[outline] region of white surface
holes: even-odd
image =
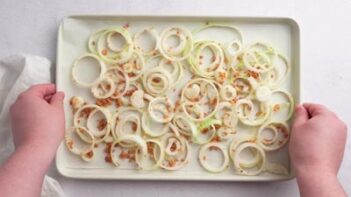
[[[87,40],[91,34],[103,28],[117,26],[123,26],[128,22],[129,26],[128,31],[132,36],[141,29],[148,27],[154,27],[157,32],[161,32],[166,28],[177,26],[182,26],[192,31],[204,25],[209,20],[213,23],[231,25],[237,27],[242,34],[245,47],[257,41],[265,42],[269,43],[287,58],[287,61],[293,65],[284,82],[279,85],[279,89],[284,89],[293,94],[297,102],[299,98],[298,88],[299,76],[299,42],[299,31],[297,26],[294,21],[287,19],[276,19],[228,18],[212,18],[214,19],[183,17],[174,17],[166,18],[164,17],[152,18],[143,17],[99,16],[88,17],[84,16],[76,16],[74,17],[67,17],[61,25],[59,36],[56,77],[57,87],[64,92],[67,98],[78,95],[82,97],[89,103],[94,103],[96,99],[92,96],[90,88],[83,88],[78,86],[72,80],[71,75],[72,63],[83,54],[88,53],[87,44]],[[290,179],[293,173],[285,176],[281,176],[269,173],[262,173],[257,176],[243,176],[235,174],[232,162],[227,170],[218,174],[212,174],[205,171],[198,162],[199,145],[190,144],[190,157],[189,162],[185,167],[170,173],[160,170],[149,172],[142,172],[135,170],[135,164],[123,165],[117,168],[105,161],[104,145],[100,145],[95,151],[96,156],[94,160],[90,162],[86,162],[76,155],[72,154],[63,143],[57,153],[56,161],[59,171],[67,177],[110,179],[136,179],[140,180],[144,179],[155,180],[222,180],[226,181],[235,180],[253,181],[254,180],[275,180]],[[198,36],[194,36],[193,40],[210,39],[224,43],[228,43],[238,36],[231,30],[220,28],[216,28],[211,30],[205,31]],[[275,162],[283,166],[290,171],[288,152],[288,145],[271,154],[266,152],[267,164]],[[174,102],[178,97],[180,89],[190,80],[191,76],[185,74],[180,82],[173,88],[177,89],[172,93],[166,95]],[[71,107],[69,103],[69,99],[66,99],[65,105],[66,123],[66,128],[72,127],[73,118]],[[250,127],[239,126],[239,132],[235,137],[246,135],[250,134]],[[220,143],[228,147],[233,138],[231,138],[226,142]],[[92,70],[86,68],[84,74]],[[288,102],[282,97],[280,102]],[[206,155],[209,160],[216,159]],[[114,112],[117,109],[113,108],[110,112]],[[275,95],[275,99],[280,96]],[[78,78],[80,72],[77,72]],[[278,102],[273,99],[272,102]],[[93,72],[97,72],[94,68]],[[284,115],[284,112],[279,114]],[[277,114],[272,117],[277,117]]]
[[[226,0],[182,0],[136,1],[98,0],[94,1],[80,0],[45,0],[38,1],[0,0],[0,23],[1,27],[0,46],[0,57],[19,52],[25,52],[48,57],[55,63],[56,45],[56,33],[59,23],[63,16],[78,13],[89,13],[148,14],[223,15],[248,16],[252,15],[257,16],[287,16],[295,18],[299,22],[301,30],[302,100],[324,103],[337,112],[340,116],[351,127],[351,108],[349,103],[351,99],[349,84],[351,84],[351,52],[349,44],[351,40],[351,0],[338,0],[334,1],[322,0],[312,0],[308,1],[302,0],[289,1],[273,0],[258,1],[250,0],[242,1]],[[273,183],[207,183],[185,182],[142,182],[120,181],[85,181],[68,179],[58,176],[56,171],[52,169],[50,174],[57,177],[69,196],[178,196],[279,196],[297,196],[298,192],[295,180],[285,182]],[[351,194],[351,185],[346,183],[351,182],[351,166],[350,143],[348,143],[343,165],[340,174],[340,178],[348,193]]]

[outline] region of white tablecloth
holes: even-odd
[[[56,44],[56,34],[59,23],[65,15],[81,13],[139,14],[201,15],[265,16],[285,16],[295,18],[301,26],[302,94],[304,101],[313,101],[323,103],[335,110],[350,127],[351,123],[351,108],[349,103],[351,99],[350,89],[351,79],[351,52],[350,48],[351,40],[351,0],[338,0],[334,1],[326,0],[296,0],[292,1],[270,0],[261,1],[249,0],[242,1],[234,0],[101,0],[34,0],[30,1],[12,0],[0,0],[0,57],[20,52],[24,52],[48,57],[51,61],[55,62]],[[69,196],[149,196],[251,196],[298,196],[297,186],[295,180],[276,183],[226,183],[172,182],[140,182],[118,181],[88,181],[67,179],[58,175],[53,166],[50,171],[50,175],[58,179]],[[340,172],[340,178],[348,193],[351,194],[351,166],[350,142],[348,143],[343,165]]]

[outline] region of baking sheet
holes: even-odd
[[[87,99],[88,102],[93,102],[94,100],[90,93],[90,89],[81,88],[73,84],[71,78],[71,67],[74,60],[81,55],[88,52],[87,45],[87,40],[90,34],[99,29],[114,26],[121,26],[128,24],[131,35],[142,28],[152,26],[156,28],[159,32],[163,29],[172,26],[183,26],[192,30],[203,25],[208,22],[213,23],[237,26],[241,31],[244,37],[244,45],[258,41],[263,41],[269,43],[287,57],[292,66],[292,70],[285,83],[282,87],[292,93],[297,104],[299,100],[299,30],[296,22],[287,18],[267,18],[245,17],[223,17],[159,16],[113,16],[91,15],[67,16],[61,24],[58,34],[57,63],[56,72],[56,81],[58,88],[66,93],[65,103],[66,129],[72,125],[72,115],[68,100],[75,95],[79,95]],[[287,146],[273,153],[267,153],[268,161],[281,163],[290,170],[289,176],[282,176],[265,173],[258,176],[246,176],[236,175],[231,164],[228,170],[218,174],[211,174],[204,170],[199,164],[197,157],[197,149],[192,149],[192,154],[194,155],[187,166],[177,171],[168,172],[163,170],[153,171],[137,171],[133,167],[117,168],[110,164],[105,162],[103,150],[104,146],[100,146],[96,152],[95,160],[91,162],[85,162],[79,157],[70,153],[63,143],[58,150],[56,158],[56,164],[59,172],[64,176],[75,178],[100,179],[108,179],[165,180],[205,180],[209,181],[213,180],[230,181],[256,181],[279,180],[290,179],[293,175],[289,160]],[[225,40],[225,35],[217,34]]]

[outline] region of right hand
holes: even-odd
[[[293,123],[289,149],[292,161],[298,179],[301,174],[305,175],[310,173],[321,174],[319,175],[326,174],[336,177],[343,157],[347,134],[347,127],[344,122],[340,120],[334,112],[332,112],[322,105],[316,104],[306,104],[298,106],[295,113],[295,119]]]

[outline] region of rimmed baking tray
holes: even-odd
[[[88,91],[75,86],[72,82],[70,73],[71,71],[72,62],[80,55],[87,52],[87,40],[90,34],[99,29],[114,26],[129,24],[130,30],[137,29],[141,27],[153,26],[159,31],[167,27],[174,26],[182,26],[192,29],[199,27],[207,23],[212,23],[230,25],[238,27],[243,33],[245,43],[252,43],[256,41],[263,41],[269,43],[285,55],[292,66],[292,69],[283,87],[287,90],[292,93],[296,103],[299,103],[300,97],[300,37],[299,26],[293,19],[276,17],[238,17],[216,16],[143,16],[101,15],[77,15],[64,18],[59,28],[58,35],[57,55],[56,80],[58,90],[64,91],[66,95],[65,103],[66,127],[72,126],[72,115],[69,103],[69,97],[76,95],[81,95],[85,98],[91,97]],[[287,146],[272,155],[268,155],[268,159],[281,163],[288,168],[290,172],[288,176],[283,176],[268,174],[264,174],[257,176],[245,176],[237,175],[231,167],[222,173],[216,174],[209,173],[202,169],[198,163],[197,159],[193,159],[186,167],[178,171],[170,172],[161,170],[152,172],[138,171],[132,168],[128,169],[124,169],[116,168],[104,162],[103,156],[92,163],[87,163],[69,152],[62,142],[57,152],[56,159],[56,165],[59,172],[64,176],[73,178],[90,179],[119,179],[142,180],[186,180],[209,181],[263,181],[286,180],[295,177],[289,159]]]

